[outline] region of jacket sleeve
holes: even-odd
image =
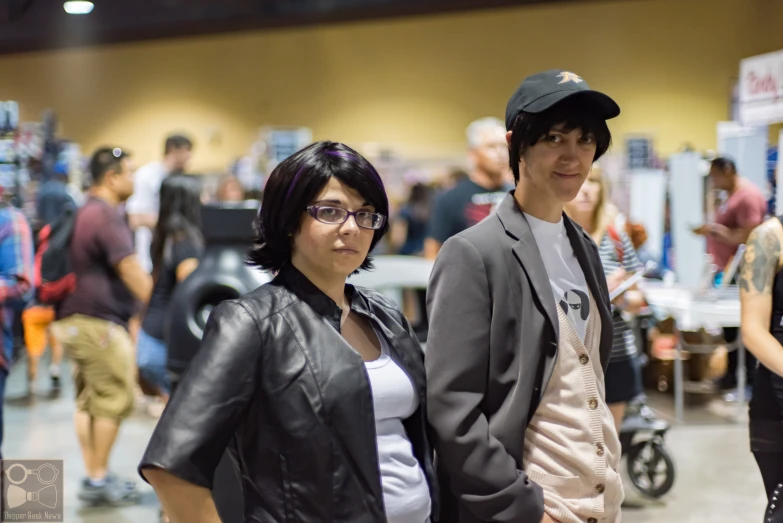
[[[200,348],[172,395],[157,425],[139,466],[139,474],[144,478],[144,467],[157,467],[196,485],[211,489],[215,470],[246,410],[256,387],[262,344],[256,322],[244,306],[236,302],[222,302],[213,311],[208,321]]]
[[[518,469],[513,457],[508,454],[502,443],[490,434],[488,419],[480,408],[487,391],[490,344],[491,302],[486,271],[478,251],[468,240],[457,236],[447,241],[437,257],[428,292],[428,309],[430,324],[425,360],[428,384],[428,415],[435,441],[435,448],[440,465],[447,474],[450,486],[459,503],[482,522],[539,523],[544,513],[543,490]]]
[[[31,299],[34,291],[34,253],[32,233],[27,219],[19,211],[13,211],[0,235],[0,305],[17,309],[23,308]],[[2,347],[0,347],[0,357],[2,354]]]

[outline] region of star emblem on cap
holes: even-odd
[[[562,79],[558,84],[563,84],[569,82],[573,82],[578,84],[584,81],[579,76],[571,72],[565,71],[556,76]]]

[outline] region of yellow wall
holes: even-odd
[[[202,170],[221,169],[247,150],[262,124],[311,126],[316,139],[327,138],[351,143],[374,142],[396,145],[411,154],[462,150],[464,127],[474,118],[491,114],[502,116],[507,98],[525,75],[545,68],[562,67],[578,72],[593,86],[613,95],[623,108],[622,116],[610,124],[619,145],[624,133],[651,133],[662,153],[672,152],[687,141],[702,149],[715,147],[715,123],[727,117],[730,86],[742,57],[783,48],[781,0],[621,0],[506,9],[397,20],[116,45],[97,48],[0,57],[0,99],[20,99],[25,119],[39,119],[42,110],[52,106],[61,118],[63,134],[82,143],[87,151],[101,144],[116,144],[132,149],[141,163],[158,157],[163,137],[170,131],[187,130],[198,140],[194,168]]]

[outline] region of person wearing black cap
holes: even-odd
[[[619,522],[623,491],[618,472],[620,446],[611,413],[605,402],[604,373],[612,348],[613,337],[609,298],[598,249],[590,236],[564,214],[564,204],[575,199],[593,164],[608,148],[612,138],[605,121],[619,115],[619,106],[606,95],[590,89],[582,77],[565,70],[551,70],[528,77],[510,98],[506,112],[507,143],[516,188],[503,199],[494,215],[446,241],[435,262],[428,293],[429,331],[427,348],[428,412],[438,458],[442,497],[440,521],[459,523],[492,522],[535,523]]]

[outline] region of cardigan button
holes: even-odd
[[[587,355],[583,354],[581,356],[580,354],[579,360],[582,365],[587,365],[589,361],[589,357]]]
[[[591,410],[595,410],[598,406],[598,402],[595,398],[591,398],[588,403],[589,407]]]
[[[605,485],[601,484],[600,484],[596,486],[596,490],[598,493],[599,494],[604,494],[605,490]]]
[[[605,452],[604,447],[601,443],[597,443],[599,444],[596,444],[596,454],[599,456],[604,456]]]
[[[598,520],[595,518],[589,518],[587,521],[587,523],[598,523]]]

